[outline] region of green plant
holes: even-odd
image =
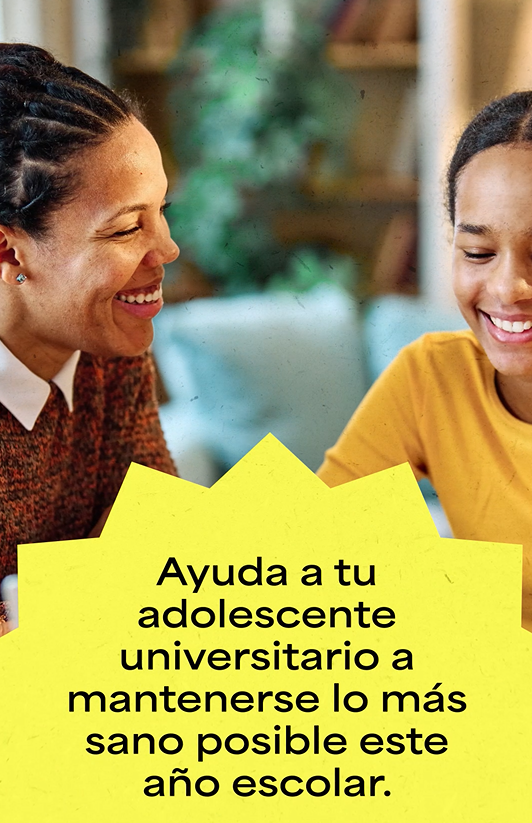
[[[325,253],[284,247],[275,238],[271,224],[276,210],[300,204],[301,183],[307,167],[310,149],[318,144],[327,157],[340,165],[355,103],[355,91],[324,61],[324,31],[303,12],[304,3],[296,4],[294,37],[287,51],[282,55],[264,43],[264,23],[260,3],[250,2],[235,10],[213,12],[192,32],[170,71],[172,81],[171,108],[175,115],[173,129],[175,154],[180,165],[180,178],[174,202],[168,213],[169,222],[182,250],[183,257],[194,262],[221,291],[232,293],[261,289],[271,283],[303,282],[296,263],[297,259],[322,261]],[[312,279],[328,279],[338,265],[307,266],[315,273]]]

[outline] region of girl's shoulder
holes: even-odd
[[[426,391],[432,384],[438,393],[448,392],[454,395],[492,394],[495,370],[473,332],[469,330],[448,332],[432,332],[424,335],[405,348],[402,353],[405,359],[405,365],[411,375],[415,375],[418,382],[423,384]]]
[[[457,363],[461,363],[464,367],[468,364],[474,369],[490,367],[490,364],[483,349],[471,330],[461,330],[460,331],[430,332],[423,335],[404,349],[405,354],[411,359],[433,363],[445,371],[455,368]]]

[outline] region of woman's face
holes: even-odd
[[[23,361],[38,373],[50,371],[50,364],[62,364],[73,351],[80,349],[99,356],[136,355],[146,350],[152,339],[152,319],[162,307],[161,286],[164,274],[163,265],[175,259],[180,251],[171,238],[163,212],[167,183],[158,147],[150,133],[135,119],[120,127],[103,145],[88,150],[75,161],[82,180],[73,200],[51,215],[49,234],[40,241],[16,231],[11,243],[13,253],[27,279],[24,285],[10,287],[11,305],[18,320],[18,331],[12,327],[4,342],[19,356],[16,345],[11,347],[9,337],[15,335],[24,352]],[[28,363],[29,352],[33,352],[33,366]]]
[[[453,245],[453,287],[462,314],[479,340],[496,371],[510,378],[532,378],[532,149],[515,146],[495,146],[474,156],[462,171],[457,187],[455,231]]]

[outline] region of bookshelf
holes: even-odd
[[[175,48],[140,47],[131,49],[115,58],[113,62],[113,69],[115,74],[132,76],[137,75],[157,75],[165,73],[172,60],[175,56]]]
[[[160,146],[166,171],[172,186],[176,175],[177,163],[171,149],[171,137],[167,106],[169,87],[167,69],[177,53],[181,42],[188,30],[214,7],[216,0],[107,0],[112,46],[111,72],[114,85],[133,92],[142,103],[147,124]]]
[[[353,44],[345,43],[333,43],[327,49],[326,54],[330,63],[339,70],[376,69],[416,69],[418,64],[418,47],[416,42],[390,42],[386,43],[357,43]]]
[[[349,142],[350,168],[347,176],[341,179],[332,179],[321,172],[318,164],[309,164],[308,173],[301,186],[302,207],[275,220],[278,237],[290,245],[315,240],[338,250],[350,253],[361,263],[366,280],[370,281],[386,228],[398,213],[416,214],[419,188],[415,168],[415,127],[412,121],[412,105],[406,105],[407,97],[412,104],[419,63],[418,45],[415,37],[415,0],[339,0],[337,8],[357,5],[369,11],[369,20],[362,18],[364,36],[375,33],[384,40],[358,41],[352,18],[338,41],[331,30],[325,54],[332,67],[346,75],[347,81],[358,91],[357,126]],[[184,29],[205,12],[212,3],[180,0],[149,0],[150,13],[144,22],[140,37],[123,48],[113,61],[114,76],[118,85],[133,89],[146,104],[148,122],[162,149],[165,165],[172,182],[175,178],[176,162],[169,148],[171,142],[165,109],[168,84],[166,73]],[[386,23],[390,11],[409,8],[409,26]],[[354,33],[354,40],[345,39]]]
[[[395,203],[416,204],[418,196],[418,181],[412,177],[372,174],[362,174],[349,179],[308,179],[304,185],[305,194],[310,198],[325,201],[338,201],[345,200],[353,202],[359,201],[370,203]]]
[[[403,290],[406,278],[391,266],[388,281],[383,270],[381,250],[386,244],[390,247],[390,238],[398,219],[415,225],[419,193],[417,145],[417,86],[419,59],[417,36],[417,0],[348,0],[338,5],[337,13],[332,22],[326,56],[332,66],[346,75],[348,82],[359,91],[356,126],[350,142],[351,169],[344,179],[325,179],[315,172],[305,185],[305,193],[314,204],[320,203],[326,214],[327,208],[344,212],[350,219],[340,221],[350,235],[345,237],[345,246],[361,261],[364,278],[362,293]],[[412,277],[408,275],[408,291],[412,291]]]

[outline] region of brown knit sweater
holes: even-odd
[[[176,473],[161,432],[154,391],[154,370],[150,355],[107,360],[82,353],[77,369],[74,384],[74,412],[70,413],[60,390],[51,382],[52,392],[32,431],[28,431],[0,403],[0,581],[5,575],[16,572],[16,548],[18,543],[48,541],[86,537],[106,507],[112,504],[129,465],[133,461],[172,474]]]

